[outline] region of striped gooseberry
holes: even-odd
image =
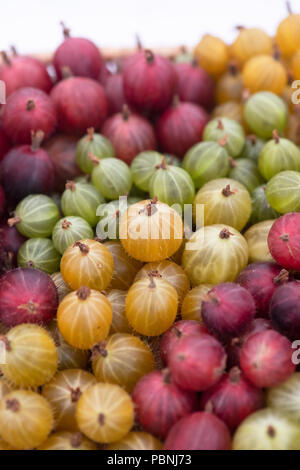
[[[65,250],[79,240],[87,238],[92,239],[94,234],[92,228],[86,220],[81,217],[75,216],[68,216],[59,220],[56,224],[53,229],[52,235],[53,243],[57,251],[62,255],[65,251]]]

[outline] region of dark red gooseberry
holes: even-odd
[[[213,108],[214,102],[215,86],[213,81],[206,71],[198,66],[194,61],[192,64],[188,63],[178,63],[174,65],[178,78],[176,91],[182,101],[192,102],[202,106],[209,111]]]
[[[8,136],[17,144],[30,144],[31,140],[31,132],[39,130],[43,131],[46,138],[50,136],[56,127],[57,119],[55,107],[51,98],[41,90],[27,87],[17,90],[8,97],[3,116],[3,127]]]
[[[0,80],[6,83],[6,95],[7,97],[16,90],[26,87],[31,87],[39,89],[47,93],[49,92],[52,86],[52,82],[47,70],[46,65],[39,60],[31,57],[15,55],[9,58],[6,53],[2,52],[2,64],[0,68]]]
[[[227,425],[232,433],[247,416],[264,406],[264,396],[262,390],[251,384],[238,367],[233,367],[229,373],[224,374],[221,380],[215,385],[203,393],[201,400],[201,409],[212,412],[222,420]]]
[[[19,249],[26,239],[20,233],[15,226],[10,227],[5,221],[0,224],[0,245],[6,253],[7,253],[13,264],[15,264],[17,260],[17,254]]]
[[[206,412],[195,412],[183,418],[174,425],[170,431],[165,442],[164,446],[164,450],[231,450],[231,440],[230,433],[225,423],[213,414]]]
[[[161,438],[165,438],[168,432],[175,423],[181,418],[198,409],[198,401],[196,393],[180,389],[173,381],[168,368],[161,371],[155,371],[147,374],[138,382],[133,391],[132,398],[135,406],[136,414],[138,421],[143,428],[154,435]]]
[[[79,77],[74,77],[70,76],[57,84],[51,91],[50,95],[56,107],[58,119],[58,127],[61,132],[80,135],[84,134],[87,128],[92,127],[98,130],[106,118],[107,112],[107,100],[102,86],[97,82],[89,78]]]
[[[15,147],[8,152],[2,162],[1,167],[1,179],[6,193],[9,199],[17,202],[30,194],[37,194],[41,193],[48,194],[53,190],[55,177],[53,164],[49,156],[46,151],[39,147],[43,138],[43,132],[32,133],[32,144]]]
[[[263,317],[269,317],[269,306],[273,293],[283,284],[289,280],[289,273],[278,265],[270,262],[259,262],[250,264],[243,270],[240,273],[237,279],[238,283],[250,292],[255,302],[256,310],[257,315]]]
[[[203,301],[202,306],[202,318],[205,325],[210,332],[221,340],[225,342],[234,337],[239,336],[246,332],[255,316],[255,302],[250,292],[240,285],[232,283],[224,283],[216,286],[208,292]]]
[[[101,85],[105,87],[107,80],[112,74],[110,70],[108,68],[106,64],[105,65],[104,67],[101,67],[100,73],[98,77],[98,81],[99,81]]]
[[[268,239],[268,244],[271,254],[275,261],[286,269],[295,270],[300,270],[300,213],[287,213],[276,220],[273,224],[269,232]]]
[[[0,163],[1,161],[11,146],[10,142],[5,132],[2,128],[0,125]]]
[[[1,277],[0,284],[0,321],[9,327],[23,323],[46,323],[54,318],[58,304],[58,297],[56,287],[50,276],[44,272],[39,270],[28,268],[18,268],[8,272]]]
[[[115,74],[109,75],[105,81],[104,87],[107,99],[108,105],[108,114],[111,115],[122,111],[123,105],[126,103],[124,94],[123,85],[123,76],[120,72]]]
[[[202,334],[186,336],[180,339],[170,353],[169,358],[169,365],[174,382],[178,384],[181,388],[188,390],[201,391],[209,388],[218,382],[224,371],[226,364],[226,354],[221,344],[213,336]]]
[[[127,102],[139,111],[146,111],[152,113],[156,113],[165,109],[170,103],[176,87],[177,77],[173,64],[166,58],[154,53],[148,50],[138,52],[125,61],[123,74],[125,98]]]
[[[129,164],[138,153],[145,150],[154,150],[156,147],[156,140],[153,128],[149,122],[140,115],[130,112],[128,106],[124,105],[121,113],[118,113],[108,119],[104,124],[101,130],[101,133],[110,140],[114,148],[117,157]]]
[[[105,65],[100,52],[96,45],[91,41],[85,38],[71,37],[69,29],[63,25],[64,41],[55,51],[53,59],[53,64],[55,68],[58,79],[63,78],[63,70],[66,66],[69,68],[74,76],[87,77],[94,79],[98,79],[101,70]]]
[[[300,281],[295,281],[284,285],[277,289],[271,300],[270,307],[270,318],[273,325],[278,331],[292,340],[300,339]]]
[[[160,347],[160,354],[162,361],[168,365],[170,353],[181,338],[193,334],[197,334],[208,333],[208,332],[205,326],[197,321],[191,320],[182,320],[173,324],[164,334],[161,340]]]
[[[201,141],[204,128],[209,119],[208,115],[203,108],[193,103],[180,102],[176,95],[175,97],[172,106],[166,110],[164,112],[157,121],[156,129],[159,143],[163,151],[182,157],[187,151],[191,147],[196,143]]]
[[[5,210],[5,204],[6,206],[5,201],[6,203],[4,191],[1,185],[0,186],[0,216],[2,216],[4,214]]]
[[[284,382],[295,371],[295,366],[292,361],[292,356],[293,350],[290,341],[284,336],[274,330],[269,330],[259,332],[251,336],[244,344],[241,351],[240,358],[241,368],[247,378],[255,385],[260,388],[276,386]]]
[[[50,157],[54,166],[55,176],[55,189],[62,192],[65,188],[65,184],[67,180],[73,180],[82,173],[76,163],[75,155],[78,139],[74,136],[70,135],[58,134],[48,140],[44,147]]]

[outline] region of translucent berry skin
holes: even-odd
[[[161,442],[149,433],[138,431],[133,431],[129,433],[129,434],[119,441],[113,443],[106,447],[107,450],[162,450],[163,446]]]
[[[138,421],[143,427],[146,430],[155,436],[164,439],[171,428],[179,419],[196,410],[198,406],[197,396],[194,392],[183,390],[175,384],[168,370],[164,369],[163,371],[155,371],[146,375],[138,382],[133,391],[132,397],[135,407]]]
[[[233,367],[228,374],[227,372],[216,385],[204,392],[201,399],[201,409],[212,411],[218,417],[227,425],[232,433],[247,416],[264,406],[264,395],[262,391],[250,383],[237,367]]]
[[[46,323],[54,318],[58,304],[58,296],[55,285],[51,278],[45,273],[39,270],[28,268],[18,268],[8,272],[1,277],[0,286],[0,319],[6,326],[12,326],[24,323]]]
[[[275,291],[270,303],[270,318],[275,328],[282,334],[286,336],[291,340],[296,340],[300,338],[300,281],[293,281],[282,286]]]
[[[268,244],[271,254],[277,263],[287,269],[296,270],[300,270],[300,213],[291,212],[284,215],[275,221],[270,230],[268,237]]]
[[[88,439],[83,436],[80,432],[74,432],[62,431],[60,432],[56,432],[51,434],[46,441],[44,441],[41,445],[37,447],[37,450],[45,450],[49,451],[66,450],[76,451],[87,450],[98,450],[97,445]]]
[[[214,385],[221,377],[225,368],[226,362],[226,354],[221,344],[216,339],[209,335],[204,334],[187,336],[181,338],[171,352],[169,359],[169,365],[174,382],[182,388],[187,390],[202,391]]]
[[[246,332],[255,316],[255,303],[251,293],[244,288],[236,284],[230,283],[224,283],[216,286],[207,294],[202,304],[202,316],[204,324],[208,330],[222,341],[226,342],[231,338],[238,336]]]
[[[160,346],[160,354],[161,358],[165,364],[168,364],[170,355],[175,346],[177,345],[181,338],[191,335],[197,334],[208,333],[206,327],[197,321],[189,320],[182,320],[173,324],[171,328],[165,332],[161,339]]]
[[[123,247],[120,242],[114,241],[106,241],[105,245],[111,253],[113,258],[114,268],[113,276],[110,284],[110,288],[120,290],[126,291],[132,284],[138,272],[142,267],[142,263],[129,256],[125,251]]]
[[[270,387],[278,385],[284,382],[295,371],[295,366],[292,361],[292,356],[293,350],[290,341],[285,337],[272,329],[263,331],[250,336],[244,344],[241,351],[240,358],[241,368],[245,375],[252,383],[258,387]]]
[[[226,425],[218,418],[211,413],[203,412],[195,412],[183,418],[172,427],[168,435],[164,445],[164,450],[231,450],[231,439],[229,431]]]
[[[178,63],[174,66],[178,76],[177,91],[181,100],[184,101],[193,102],[200,105],[209,110],[211,109],[214,104],[214,89],[215,87],[214,82],[204,69],[200,68],[196,63],[188,64],[190,63]]]
[[[259,316],[268,318],[269,314],[269,307],[272,296],[274,293],[281,285],[289,280],[289,274],[278,265],[270,262],[261,262],[259,263],[253,263],[248,265],[239,275],[236,282],[242,286],[250,292],[255,302],[256,311],[256,315]]]

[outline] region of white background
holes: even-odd
[[[99,46],[114,47],[122,47],[133,46],[135,33],[139,34],[145,47],[160,46],[195,45],[204,33],[209,32],[220,36],[227,41],[232,41],[236,34],[235,25],[263,27],[269,34],[274,35],[278,23],[286,14],[285,0],[85,0],[0,0],[0,49],[6,49],[13,43],[21,53],[52,52],[61,40],[61,30],[58,23],[62,20],[72,29],[73,35],[84,36],[94,40]],[[300,0],[291,0],[293,10],[300,12]]]

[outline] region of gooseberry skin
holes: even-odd
[[[281,214],[285,214],[289,212],[298,211],[300,208],[299,195],[300,197],[300,173],[295,171],[290,171],[286,170],[279,173],[272,177],[267,184],[266,189],[266,196],[267,200],[272,208]]]
[[[53,272],[55,273],[51,274],[51,277],[56,287],[58,295],[59,302],[71,291],[70,287],[67,285],[62,276],[60,272]]]
[[[275,328],[282,334],[286,336],[291,340],[295,340],[299,339],[300,329],[300,317],[299,313],[300,297],[300,284],[297,280],[293,282],[290,282],[282,286],[275,291],[270,302],[270,318]]]
[[[219,142],[223,138],[227,137],[226,143],[224,147],[232,158],[238,157],[244,147],[245,141],[245,134],[243,129],[241,125],[236,121],[232,119],[225,117],[220,118],[216,118],[210,121],[206,126],[203,133],[203,141],[210,141]]]
[[[284,336],[275,331],[271,330],[262,331],[250,336],[243,345],[240,354],[240,360],[241,368],[245,375],[252,383],[258,387],[270,387],[278,385],[282,383],[289,378],[295,370],[295,366],[292,361],[292,350],[290,341]]]
[[[162,450],[163,446],[161,442],[149,433],[138,431],[132,431],[126,436],[121,440],[111,444],[106,447],[107,450]]]
[[[115,74],[109,75],[104,85],[106,95],[108,103],[108,115],[112,115],[121,111],[123,107],[126,102],[124,94],[123,79],[123,73],[113,73]]]
[[[113,147],[111,143],[107,138],[100,134],[94,132],[94,128],[88,128],[87,131],[87,135],[83,136],[78,142],[76,146],[76,161],[79,167],[84,173],[89,174],[91,173],[94,167],[93,163],[89,157],[89,153],[98,158],[99,160],[103,158],[111,157],[115,157],[115,152]]]
[[[18,254],[18,265],[21,267],[29,267],[42,270],[48,274],[52,274],[59,270],[61,256],[55,248],[51,240],[43,238],[34,238],[26,241],[20,248]]]
[[[229,101],[235,101],[239,103],[241,101],[243,89],[243,85],[242,76],[234,62],[229,64],[228,69],[218,80],[216,86],[216,100],[218,104],[226,103]]]
[[[253,94],[246,102],[244,108],[244,117],[247,124],[257,136],[263,139],[268,139],[272,137],[273,130],[276,129],[280,133],[284,132],[287,124],[287,108],[283,100],[273,93],[268,91],[263,91]]]
[[[296,270],[300,270],[300,236],[299,232],[300,218],[300,213],[292,212],[284,215],[277,219],[273,224],[269,232],[268,239],[268,246],[273,257],[277,263],[287,269]]]
[[[107,248],[102,244],[93,240],[84,239],[74,243],[74,244],[65,250],[61,262],[61,273],[64,279],[70,286],[73,290],[78,289],[82,286],[86,286],[92,289],[103,290],[108,286],[111,281],[113,273],[113,257]]]
[[[253,161],[249,159],[245,158],[238,158],[235,160],[231,159],[230,163],[231,169],[229,173],[229,177],[239,182],[245,186],[249,192],[251,194],[255,188],[264,183],[264,179],[261,175],[257,168],[257,164]]]
[[[69,77],[56,84],[51,91],[50,96],[56,108],[58,123],[58,129],[62,132],[69,134],[74,134],[81,135],[85,133],[87,128],[93,127],[97,130],[102,126],[107,114],[107,101],[103,87],[97,81],[84,77]]]
[[[287,83],[287,73],[285,67],[275,58],[268,55],[260,54],[247,61],[243,69],[242,75],[245,88],[249,90],[252,94],[259,91],[267,90],[276,94],[281,95]]]
[[[60,216],[59,210],[57,206],[51,198],[45,195],[40,194],[38,195],[30,195],[24,198],[17,206],[15,210],[15,217],[9,220],[8,222],[10,226],[16,225],[17,230],[26,237],[30,238],[34,238],[38,237],[45,238],[49,237],[52,233],[53,228],[58,220]]]
[[[201,391],[206,390],[218,382],[224,371],[226,363],[226,354],[221,344],[213,337],[208,334],[203,333],[194,335],[185,336],[181,338],[171,351],[169,357],[169,367],[175,383],[181,388],[186,390]]]
[[[19,232],[15,226],[11,227],[6,223],[6,222],[0,223],[0,249],[4,249],[5,253],[7,253],[10,259],[14,266],[17,260],[17,255],[20,248],[26,239]]]
[[[120,240],[126,252],[135,259],[146,262],[160,261],[172,256],[178,250],[182,243],[183,233],[183,228],[182,219],[176,211],[165,204],[154,200],[145,200],[132,205],[121,218],[120,227]]]
[[[260,172],[266,180],[270,180],[274,176],[282,171],[290,170],[299,171],[300,169],[300,150],[294,143],[289,140],[284,138],[280,138],[275,134],[274,138],[264,145],[260,153],[258,161],[258,167]]]
[[[94,375],[99,382],[105,382],[118,384],[130,394],[137,382],[146,374],[153,370],[155,365],[154,357],[149,347],[140,339],[132,335],[124,333],[117,333],[108,337],[106,341],[101,341],[94,346],[92,352],[92,367]]]
[[[250,292],[240,285],[232,283],[224,283],[216,286],[207,293],[202,303],[202,316],[204,324],[211,333],[225,343],[231,338],[239,336],[246,332],[255,316],[255,302]]]
[[[81,217],[89,223],[93,228],[99,220],[96,212],[98,205],[105,202],[104,198],[97,190],[94,186],[88,183],[76,183],[72,181],[68,181],[66,184],[66,188],[62,196],[61,202],[62,210],[65,216],[77,216]],[[84,236],[80,238],[85,238]]]
[[[131,113],[125,104],[122,111],[114,115],[106,120],[101,129],[102,134],[111,142],[118,158],[129,164],[141,151],[153,150],[157,147],[155,134],[152,125],[142,116],[135,113]]]
[[[209,284],[201,284],[191,289],[186,295],[183,300],[180,313],[183,320],[193,320],[199,322],[203,325],[202,314],[202,304],[204,296],[210,291],[213,286]]]
[[[42,395],[50,405],[54,416],[54,430],[78,431],[78,425],[75,416],[76,405],[82,393],[91,386],[96,384],[97,382],[96,378],[89,372],[79,369],[68,369],[57,373],[42,389]]]
[[[116,241],[106,241],[105,245],[111,253],[113,258],[114,269],[112,279],[110,284],[110,288],[113,289],[122,290],[126,291],[132,284],[138,272],[142,267],[142,263],[129,256],[125,251],[123,247],[120,242]]]
[[[142,377],[135,387],[132,394],[132,399],[135,407],[138,423],[147,431],[159,438],[165,438],[171,427],[181,418],[196,410],[198,406],[198,401],[197,396],[194,392],[183,390],[176,385],[168,369],[151,372]]]
[[[132,328],[129,324],[126,315],[126,299],[127,291],[125,291],[114,289],[110,289],[107,295],[107,298],[111,305],[113,314],[111,326],[110,330],[110,334],[117,333],[132,333]]]
[[[46,323],[54,317],[58,304],[58,298],[55,286],[51,278],[45,273],[39,270],[28,268],[19,268],[8,272],[1,277],[0,286],[0,298],[1,302],[0,313],[1,322],[8,326],[14,326],[23,323]]]
[[[169,104],[174,93],[177,81],[177,76],[173,64],[166,58],[158,54],[154,54],[148,50],[140,51],[130,57],[124,66],[123,75],[123,84],[125,97],[126,101],[136,109],[140,111],[146,111],[152,113],[163,111]]]
[[[156,129],[158,140],[163,151],[183,157],[184,155],[193,145],[202,140],[203,131],[209,119],[205,110],[201,107],[193,103],[185,102],[177,102],[176,96],[172,106],[164,111],[164,112],[159,118],[156,125]]]
[[[0,124],[0,162],[1,162],[3,158],[9,150],[11,146],[10,140],[9,139],[2,127],[2,124]]]
[[[224,147],[216,142],[202,142],[196,144],[188,150],[183,159],[182,166],[190,175],[194,182],[196,188],[199,188],[209,181],[227,176],[229,169],[229,160],[227,151]]]
[[[198,67],[196,63],[192,62],[191,64],[187,63],[176,63],[174,66],[178,76],[176,91],[182,101],[195,103],[210,111],[214,103],[214,83],[212,79],[205,70]]]
[[[231,47],[231,51],[234,58],[238,63],[239,65],[243,65],[250,59],[259,55],[265,54],[272,55],[272,40],[262,29],[256,28],[243,28],[239,30],[238,35],[233,43]]]
[[[49,451],[68,450],[74,451],[89,450],[98,450],[97,445],[88,439],[84,437],[81,433],[77,432],[74,433],[66,431],[52,433],[47,440],[37,447],[37,450],[45,450]]]
[[[262,185],[257,187],[252,191],[251,196],[252,210],[250,218],[250,224],[253,225],[260,222],[270,219],[274,219],[278,217],[278,213],[272,208],[267,200],[266,195],[266,185]]]
[[[16,390],[5,396],[0,403],[0,421],[1,437],[16,449],[20,450],[33,449],[42,443],[47,437],[51,431],[53,423],[53,417],[49,403],[37,393],[27,390]]]
[[[190,320],[182,320],[175,323],[166,331],[162,337],[160,344],[160,354],[162,361],[166,364],[168,364],[170,355],[171,355],[174,348],[178,343],[182,337],[186,337],[186,336],[206,333],[207,335],[208,332],[205,326],[196,321]]]
[[[241,154],[240,153],[240,158],[248,158],[257,162],[259,157],[260,152],[266,142],[262,139],[253,134],[252,135],[248,135],[246,136],[245,145]]]
[[[79,427],[82,432],[91,439],[96,442],[103,443],[109,443],[118,441],[128,434],[133,424],[134,418],[134,412],[132,400],[128,394],[120,387],[114,384],[99,383],[88,388],[81,396],[77,404],[76,413],[76,418]]]
[[[276,41],[280,49],[284,56],[289,57],[300,48],[300,37],[299,33],[300,19],[300,15],[289,11],[289,15],[280,22],[277,28],[276,37]]]
[[[112,319],[112,309],[110,303],[104,295],[95,290],[90,290],[89,288],[82,286],[78,290],[67,295],[59,305],[57,313],[57,318],[59,330],[66,341],[72,346],[79,349],[90,349],[98,342],[105,339],[108,335]]]
[[[229,431],[225,423],[213,414],[205,412],[194,412],[178,421],[171,429],[164,444],[164,450],[171,450],[231,450],[231,439]]]
[[[134,184],[140,189],[144,191],[149,191],[149,183],[151,178],[155,172],[156,166],[161,164],[162,159],[163,155],[157,152],[153,151],[145,151],[138,154],[133,160],[131,164],[131,171]]]
[[[197,45],[194,51],[194,55],[199,65],[210,74],[214,76],[217,76],[224,72],[228,64],[229,56],[229,52],[228,47],[219,37],[213,36],[209,34],[205,34]]]
[[[1,370],[5,378],[10,382],[20,387],[37,387],[43,385],[50,380],[57,370],[58,361],[58,357],[55,345],[53,340],[46,330],[39,326],[34,324],[20,324],[10,329],[5,336],[0,337],[6,348],[6,363],[1,365]]]
[[[275,387],[271,387],[267,392],[267,398],[266,396],[267,406],[282,412],[291,419],[298,421],[300,416],[299,409],[299,384],[300,372],[295,372],[289,379],[280,385]]]
[[[190,280],[193,286],[204,284],[217,284],[223,282],[234,282],[240,271],[248,264],[248,246],[246,241],[242,235],[232,227],[219,224],[206,226],[196,231],[189,241],[184,250],[182,258],[182,265]]]
[[[242,286],[250,292],[255,302],[256,312],[257,316],[264,317],[269,317],[269,307],[273,295],[281,285],[289,280],[289,275],[287,271],[282,269],[279,265],[269,262],[259,262],[250,264],[243,270],[240,273],[236,282]]]
[[[75,216],[68,216],[59,220],[55,225],[53,229],[52,235],[53,243],[57,251],[61,254],[65,252],[67,248],[73,245],[76,241],[88,238],[92,240],[94,233],[91,227],[87,221],[81,217]]]
[[[163,279],[150,277],[150,279],[142,279],[134,283],[129,290],[126,299],[126,316],[130,325],[140,334],[148,336],[158,336],[167,330],[173,323],[176,317],[178,306],[178,296],[176,290],[170,283]]]
[[[132,178],[130,170],[126,163],[116,158],[106,158],[96,162],[95,160],[95,166],[92,172],[91,179],[93,184],[104,197],[111,200],[116,199],[129,193],[132,186]]]
[[[251,213],[251,201],[249,193],[244,185],[230,178],[220,178],[208,182],[198,191],[194,200],[193,207],[194,215],[197,214],[197,207],[203,205],[204,207],[204,225],[209,226],[215,224],[227,224],[239,231],[246,225]]]
[[[244,234],[244,236],[248,245],[249,253],[249,262],[275,262],[269,250],[267,241],[269,232],[275,220],[266,220],[252,225]]]
[[[57,117],[55,107],[51,98],[45,93],[39,89],[27,87],[17,90],[8,97],[3,116],[2,121],[4,129],[8,136],[17,144],[30,144],[31,140],[31,131],[43,130],[45,139],[51,135],[55,128],[57,123]]]

